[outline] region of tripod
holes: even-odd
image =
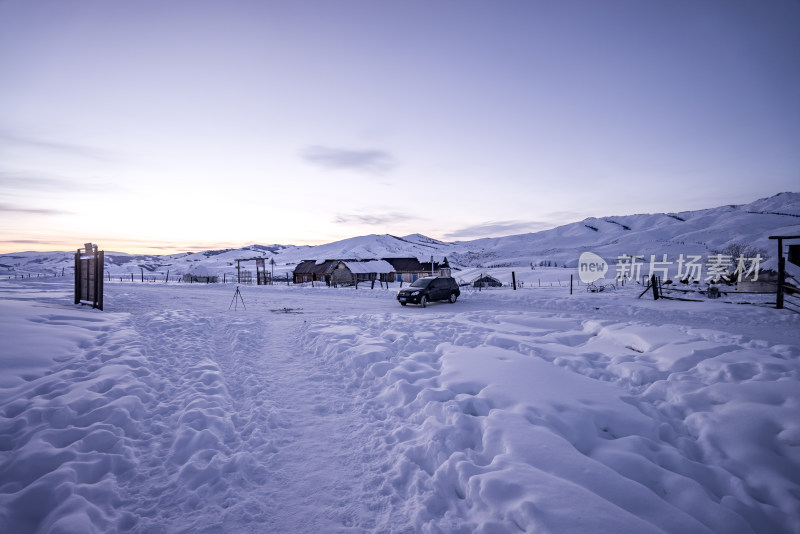
[[[246,307],[244,303],[243,298],[239,289],[239,286],[237,286],[233,298],[229,307],[229,309],[233,306],[236,311],[238,308],[238,304],[237,297],[242,303],[244,309],[246,310]],[[237,305],[235,307],[234,304],[235,304]]]

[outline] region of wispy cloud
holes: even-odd
[[[73,212],[58,209],[40,208],[32,208],[4,203],[0,203],[0,212],[24,214],[41,215],[60,215],[73,214]]]
[[[25,239],[15,239],[13,240],[4,240],[0,241],[1,243],[20,244],[51,244],[57,241],[47,240]]]
[[[455,230],[445,235],[446,238],[473,238],[501,236],[532,232],[553,227],[551,223],[536,221],[489,221],[483,223]]]
[[[369,174],[380,175],[388,172],[397,166],[397,161],[391,154],[385,151],[376,149],[362,149],[358,150],[329,147],[318,145],[305,148],[301,153],[301,157],[308,163],[330,170],[352,170]]]
[[[54,239],[5,239],[0,241],[0,249],[5,249],[13,247],[13,249],[4,251],[0,253],[5,254],[11,254],[15,252],[22,252],[21,248],[25,246],[32,246],[39,250],[46,248],[49,250],[74,250],[78,247],[74,245],[80,242],[77,240],[70,241]]]
[[[336,224],[351,224],[374,225],[381,225],[416,219],[417,217],[395,212],[390,213],[374,214],[337,214],[332,221]]]
[[[88,146],[79,144],[67,143],[25,136],[0,130],[0,144],[8,145],[18,147],[38,150],[42,150],[101,161],[110,161],[119,159],[119,155],[111,151],[96,147]]]
[[[46,190],[88,192],[99,192],[106,193],[123,191],[124,189],[116,184],[107,182],[96,182],[89,178],[82,180],[71,178],[32,172],[0,171],[0,185],[6,190],[33,190],[37,191]]]
[[[149,254],[156,255],[199,252],[209,250],[236,249],[248,246],[240,242],[192,243],[188,244],[179,242],[155,242],[151,240],[120,238],[115,238],[100,235],[92,238],[92,242],[97,243],[101,250],[120,252],[134,250],[133,254],[147,255]],[[85,236],[75,236],[44,238],[37,239],[33,238],[0,239],[0,249],[12,249],[1,253],[8,253],[19,252],[21,247],[26,246],[34,247],[39,250],[45,249],[52,250],[74,250],[87,241]]]

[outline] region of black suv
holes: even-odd
[[[447,300],[451,303],[455,303],[460,294],[460,290],[454,278],[450,277],[424,277],[413,282],[409,287],[401,289],[397,294],[397,298],[401,305],[405,306],[408,303],[418,304],[424,308],[429,301]]]

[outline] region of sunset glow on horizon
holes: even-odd
[[[798,191],[800,169],[800,2],[709,1],[423,2],[158,1],[78,0],[74,2],[5,0],[0,7],[0,253],[75,249],[90,240],[108,251],[160,254],[261,244],[318,244],[364,234],[422,235],[452,241],[539,231],[588,217],[691,210],[746,203],[784,191]]]

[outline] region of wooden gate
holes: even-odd
[[[800,235],[792,235],[790,236],[769,236],[769,239],[775,239],[778,243],[778,279],[776,303],[776,308],[781,309],[785,308],[800,313],[800,297],[798,297],[799,288],[794,284],[788,283],[786,272],[786,262],[787,258],[784,255],[783,240],[800,240]],[[790,260],[796,259],[796,249],[792,250],[790,246]]]
[[[78,249],[75,255],[75,304],[85,304],[90,305],[94,308],[103,309],[103,283],[104,251],[98,251],[97,246],[90,243],[86,243],[84,249]]]

